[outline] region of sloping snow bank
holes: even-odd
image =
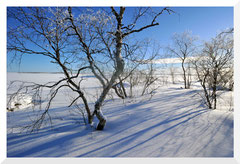
[[[233,113],[228,111],[208,110],[199,104],[194,97],[195,92],[191,90],[164,89],[166,90],[159,90],[159,94],[155,95],[150,101],[145,101],[133,100],[123,104],[122,100],[116,100],[108,102],[103,109],[104,114],[108,119],[106,127],[103,131],[96,131],[83,125],[83,121],[79,115],[69,115],[69,109],[65,107],[53,108],[51,113],[54,124],[52,127],[46,127],[42,129],[37,133],[30,134],[18,133],[14,131],[8,134],[7,147],[7,156],[10,157],[233,157]],[[28,111],[20,111],[17,113],[8,113],[10,118],[8,124],[8,129],[14,128],[16,125],[28,123],[27,117],[32,114],[30,110]],[[13,122],[18,119],[18,122]]]
[[[182,89],[177,85],[161,87],[150,101],[141,97],[137,98],[122,100],[118,99],[112,100],[108,100],[101,110],[108,119],[104,131],[96,131],[88,126],[84,126],[82,116],[73,112],[74,108],[67,108],[68,104],[65,100],[67,91],[61,91],[60,95],[56,97],[49,111],[51,116],[52,126],[47,124],[37,133],[28,134],[20,133],[23,127],[32,123],[32,118],[35,118],[38,113],[28,108],[14,112],[7,112],[7,127],[8,131],[7,138],[7,156],[10,157],[233,157],[233,112],[226,110],[209,110],[201,104],[201,98],[197,93],[197,89]],[[83,84],[92,95],[96,94],[94,87],[95,80],[88,78]],[[37,78],[44,79],[44,75]]]

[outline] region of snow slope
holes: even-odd
[[[39,132],[30,134],[20,133],[22,127],[30,123],[37,112],[32,110],[30,107],[12,112],[7,112],[7,156],[10,157],[233,157],[233,112],[226,110],[207,110],[201,103],[200,98],[195,89],[183,90],[176,84],[158,88],[156,95],[150,100],[142,97],[124,100],[116,99],[107,101],[103,108],[103,112],[107,119],[107,125],[103,131],[96,131],[90,127],[84,126],[82,116],[74,112],[74,108],[70,109],[65,106],[69,105],[65,96],[67,91],[63,91],[54,102],[50,112],[53,121],[53,125],[46,124]],[[85,84],[86,90],[90,90],[98,86],[96,81],[90,76]],[[61,75],[50,76],[42,74],[33,80],[40,81],[51,78],[57,80]],[[15,73],[8,73],[8,82],[16,78]],[[30,74],[22,74],[18,79],[24,79]]]

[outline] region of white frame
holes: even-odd
[[[240,105],[240,101],[238,100],[240,96],[240,72],[235,70],[240,69],[240,46],[235,46],[234,48],[235,54],[239,54],[234,56],[235,74],[235,88],[234,97],[236,101],[234,101],[235,110],[234,113],[234,158],[6,158],[6,111],[3,109],[6,109],[6,8],[9,6],[122,6],[120,5],[129,6],[175,6],[173,7],[182,6],[212,6],[216,7],[227,6],[234,7],[234,45],[240,45],[240,0],[164,0],[153,0],[149,1],[143,0],[92,0],[46,0],[1,0],[0,5],[0,18],[1,22],[0,27],[0,31],[1,35],[0,40],[1,45],[0,66],[1,75],[0,80],[0,127],[1,132],[0,137],[0,162],[5,164],[14,163],[22,163],[26,164],[31,163],[56,163],[54,162],[61,163],[93,163],[98,162],[110,163],[117,162],[121,163],[126,162],[133,163],[140,162],[147,163],[145,162],[156,163],[164,163],[199,164],[215,163],[220,164],[231,164],[240,163],[240,112],[238,108]]]

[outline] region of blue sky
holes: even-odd
[[[165,13],[159,17],[158,21],[161,25],[150,28],[133,36],[138,40],[147,39],[145,38],[156,40],[162,47],[166,46],[171,43],[171,38],[174,32],[180,33],[186,30],[192,31],[192,34],[199,36],[199,40],[201,41],[205,40],[206,41],[215,36],[219,32],[224,29],[233,27],[233,7],[172,7],[171,9],[178,13],[169,15]],[[8,56],[7,63],[7,71],[12,72],[19,72],[17,71],[26,72],[57,72],[59,71],[54,64],[50,63],[50,61],[47,57],[39,56],[24,55],[20,67],[16,64],[9,64],[10,58]],[[127,8],[125,14],[125,21],[129,22],[133,9],[134,8]]]

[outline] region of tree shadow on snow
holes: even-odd
[[[119,110],[111,111],[110,109],[105,113],[107,117],[109,117],[108,123],[105,130],[101,131],[92,131],[92,129],[87,129],[76,124],[74,124],[69,120],[55,126],[54,129],[43,129],[38,132],[40,133],[32,134],[9,135],[7,139],[8,149],[7,157],[24,157],[29,156],[48,157],[50,156],[55,157],[68,156],[72,153],[77,157],[86,157],[90,156],[111,157],[128,156],[127,153],[133,153],[135,149],[140,149],[152,141],[171,131],[177,130],[178,127],[183,126],[191,126],[185,123],[187,123],[196,118],[209,111],[201,107],[192,108],[194,104],[194,101],[185,103],[181,103],[184,99],[181,97],[195,95],[194,91],[189,90],[180,93],[172,92],[166,96],[155,97],[149,101],[129,104],[127,106],[121,107],[121,105],[113,106]],[[10,150],[20,144],[29,144],[32,142],[39,142],[33,146],[25,148],[25,150]],[[168,103],[175,103],[173,109],[168,109]],[[211,141],[217,133],[217,130],[208,135],[211,135]],[[177,153],[184,143],[181,143],[175,150]],[[86,140],[93,133],[97,137]],[[206,143],[200,151],[208,146],[211,143]],[[156,108],[155,103],[160,103],[162,106]],[[218,127],[214,128],[218,129],[225,124],[224,122]],[[210,123],[205,126],[209,129]],[[76,145],[76,140],[80,141]],[[71,148],[67,146],[76,146]],[[136,158],[138,156],[137,152],[135,156]],[[50,135],[51,139],[47,139]],[[81,141],[83,137],[85,140]],[[146,136],[143,139],[142,136]]]

